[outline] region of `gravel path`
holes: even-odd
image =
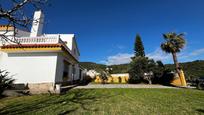
[[[177,88],[175,87],[168,86],[158,85],[153,85],[139,84],[104,84],[106,85],[100,84],[89,84],[85,86],[78,86],[74,88],[80,88],[81,89],[86,88],[84,89],[97,88]]]

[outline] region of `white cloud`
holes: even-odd
[[[195,50],[191,53],[190,54],[190,55],[195,56],[196,56],[200,55],[204,53],[204,48],[199,49]]]
[[[126,46],[121,45],[116,45],[117,48],[121,50],[126,48],[124,47]]]
[[[101,62],[99,63],[103,63],[107,65],[113,65],[129,63],[131,61],[131,57],[135,56],[133,55],[135,54],[123,53],[118,53],[118,54],[110,56],[108,56],[106,60],[99,61]],[[168,63],[173,62],[172,55],[170,54],[168,54],[164,52],[159,48],[156,49],[156,50],[152,52],[147,54],[146,56],[157,61],[157,60],[161,60],[164,63]],[[188,51],[184,51],[184,52],[178,54],[178,58],[181,62],[186,61],[191,61],[195,60],[195,57],[197,57],[201,55],[202,54],[204,54],[204,48],[199,49],[195,50],[190,53]]]
[[[156,50],[152,52],[147,54],[146,56],[157,61],[160,60],[163,62],[167,62],[171,60],[171,55],[164,52],[159,48],[156,49]]]
[[[102,61],[100,61],[104,63],[105,62],[106,65],[111,65],[122,64],[129,63],[131,61],[131,57],[133,57],[133,54],[123,53],[119,53],[117,54],[112,56],[108,56],[106,61]]]
[[[151,58],[155,60],[160,60],[165,63],[168,63],[173,61],[172,56],[171,54],[168,54],[164,52],[159,48],[157,48],[154,52],[147,54],[147,57]],[[195,57],[197,56],[201,56],[199,55],[204,54],[204,48],[199,49],[195,50],[190,53],[191,52],[186,51],[186,48],[184,52],[176,54],[178,55],[178,58],[181,62],[186,61],[192,61],[196,59]]]

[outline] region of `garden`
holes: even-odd
[[[0,100],[0,114],[8,114],[12,115],[23,114],[57,114],[61,115],[68,114],[74,114],[72,115],[81,114],[105,115],[108,114],[116,115],[133,114],[152,114],[156,115],[161,114],[179,114],[177,115],[186,114],[204,114],[204,92],[200,90],[186,89],[72,89],[63,95],[53,95],[45,94],[28,96],[14,97],[7,97]]]

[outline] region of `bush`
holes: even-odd
[[[163,74],[159,79],[159,83],[165,85],[170,85],[170,84],[174,78],[174,74],[170,72],[172,71],[168,69],[166,69]]]
[[[3,91],[12,87],[14,80],[15,79],[13,79],[9,76],[9,72],[5,71],[6,70],[1,71],[3,70],[0,70],[0,97],[2,95]]]
[[[163,63],[160,61],[155,62],[153,59],[149,59],[148,57],[139,57],[141,56],[133,58],[132,62],[130,64],[129,72],[130,76],[129,83],[137,83],[146,82],[150,84],[153,82],[154,83],[159,83],[159,80],[160,78],[163,74],[164,68],[165,70]],[[144,74],[145,72],[146,74],[146,75]]]
[[[137,57],[133,59],[130,64],[129,71],[130,76],[129,81],[129,83],[140,83],[143,79],[143,75],[145,71],[145,70],[147,67],[147,59],[144,57]]]
[[[105,81],[108,80],[108,74],[104,71],[102,72],[101,72],[99,77],[101,78],[102,82],[102,84],[105,84]]]

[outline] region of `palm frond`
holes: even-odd
[[[184,35],[183,33],[179,34],[177,34],[174,32],[168,32],[170,33],[163,34],[163,36],[165,40],[165,42],[161,44],[161,49],[166,52],[168,53],[179,52],[180,52],[181,49],[185,46],[185,42]]]

